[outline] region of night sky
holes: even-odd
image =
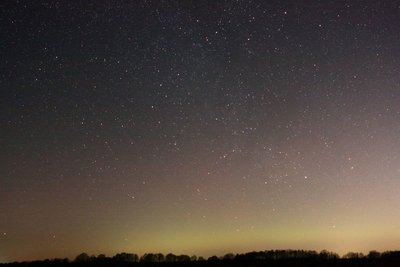
[[[400,3],[395,1],[138,1],[0,1],[0,262],[75,256],[80,253],[113,255],[118,252],[157,252],[207,256],[267,249],[326,249],[338,252],[400,249]]]

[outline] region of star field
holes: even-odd
[[[196,254],[200,256],[268,249],[328,249],[338,252],[398,249],[400,245],[400,94],[400,4],[396,1],[86,1],[8,1],[0,4],[0,133],[0,262],[60,257],[73,257],[81,252],[114,254],[123,251],[139,253],[152,252]]]

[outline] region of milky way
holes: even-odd
[[[151,252],[196,254],[200,256],[270,249],[326,249],[338,252],[400,249],[400,4],[396,1],[9,1],[0,5],[0,146],[0,262],[74,256],[82,252],[111,255],[123,251],[139,253]]]

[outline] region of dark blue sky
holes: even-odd
[[[0,261],[73,256],[83,251],[93,254],[126,251],[139,253],[155,251],[206,255],[274,248],[328,249],[343,253],[350,250],[395,249],[398,238],[400,171],[400,68],[400,5],[396,1],[254,1],[7,1],[0,3],[0,144],[2,149],[0,161]]]

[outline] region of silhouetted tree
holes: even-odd
[[[223,256],[223,260],[234,260],[235,256],[233,253],[228,253]]]
[[[59,258],[55,258],[51,260],[52,263],[56,265],[62,264],[66,264],[69,263],[69,259],[67,258],[62,258],[64,259]]]
[[[83,253],[79,254],[77,257],[76,255],[75,261],[78,262],[88,262],[90,259],[89,255],[86,253]]]
[[[154,255],[154,261],[157,262],[164,262],[164,255],[161,253],[157,253],[155,254]]]
[[[154,254],[152,253],[146,253],[140,258],[140,262],[153,262],[154,260]]]
[[[336,253],[325,250],[322,250],[319,254],[319,258],[321,259],[328,260],[339,259],[339,255]]]
[[[365,256],[361,253],[355,252],[349,252],[342,257],[345,259],[359,259],[364,257]]]
[[[225,267],[229,266],[238,267],[247,266],[260,267],[264,266],[275,267],[287,267],[285,266],[300,267],[308,266],[317,267],[400,267],[400,251],[388,251],[381,253],[374,251],[370,251],[366,257],[362,253],[350,252],[345,255],[339,261],[339,256],[335,253],[324,250],[319,253],[314,251],[298,250],[270,250],[266,251],[251,252],[243,254],[235,254],[229,253],[220,258],[216,256],[209,257],[207,262],[202,262],[205,258],[195,256],[181,255],[177,256],[171,253],[165,256],[160,253],[152,253],[144,254],[140,259],[141,263],[133,265],[130,263],[137,262],[139,258],[136,254],[126,253],[118,253],[110,259],[103,254],[98,255],[97,257],[82,253],[77,256],[72,263],[68,263],[68,259],[46,259],[41,261],[1,264],[0,262],[0,267],[85,267],[83,266],[92,267],[156,267],[156,263],[165,262],[169,262],[163,267],[181,267],[188,266],[201,267],[216,266]]]
[[[142,256],[140,260],[142,262],[163,262],[164,260],[164,255],[161,253],[147,253]]]
[[[380,258],[381,254],[378,252],[374,250],[372,251],[370,251],[367,256],[369,259],[375,259]]]
[[[386,251],[381,254],[381,258],[393,261],[396,260],[400,261],[400,251]]]
[[[177,257],[177,261],[180,262],[190,262],[190,257],[187,255],[180,255],[178,256]]]
[[[107,258],[105,254],[99,254],[97,257],[97,261],[105,261]]]
[[[216,256],[215,255],[210,257],[206,260],[211,261],[219,261],[220,259]]]
[[[170,253],[166,255],[165,260],[167,262],[176,262],[177,260],[177,256],[171,253]]]
[[[129,253],[122,252],[124,253],[119,253],[114,256],[113,259],[118,262],[138,262],[139,257],[138,256],[137,254]]]

